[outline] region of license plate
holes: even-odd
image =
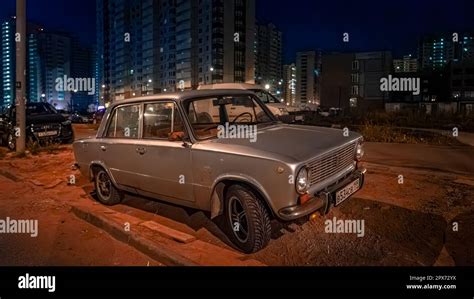
[[[342,189],[336,192],[336,196],[335,203],[336,206],[340,204],[357,191],[359,190],[360,186],[360,179],[357,179],[346,186]]]
[[[57,131],[47,131],[45,132],[38,132],[38,137],[44,137],[53,136],[57,135]]]

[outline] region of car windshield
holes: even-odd
[[[256,90],[252,90],[265,104],[271,104],[280,103],[273,95],[266,91],[259,89],[254,89]]]
[[[52,114],[56,114],[57,112],[52,106],[46,103],[31,103],[26,106],[26,114],[31,116],[38,115]]]
[[[275,121],[273,116],[263,109],[259,102],[250,96],[244,95],[242,96],[229,96],[204,98],[188,101],[185,105],[185,111],[188,116],[195,135],[198,139],[203,139],[216,138],[219,125],[232,124],[242,125],[240,124],[253,125],[272,123]]]

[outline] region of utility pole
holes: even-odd
[[[26,103],[26,38],[27,40],[26,31],[26,0],[16,0],[16,33],[15,37],[16,45],[16,126],[15,130],[16,144],[16,153],[23,153],[26,148],[26,115],[25,111]]]

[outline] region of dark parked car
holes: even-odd
[[[48,103],[29,103],[26,107],[26,135],[27,141],[33,142],[44,143],[47,141],[53,142],[70,143],[74,142],[74,136],[71,122],[55,110],[53,106]],[[16,107],[11,105],[0,117],[0,142],[5,145],[11,150],[15,150],[16,131],[15,133],[16,119]]]
[[[76,112],[76,113],[71,114],[70,119],[72,123],[89,123],[89,118],[86,116],[80,114]]]
[[[100,124],[104,115],[106,111],[105,107],[95,112],[92,116],[92,123],[96,124]]]

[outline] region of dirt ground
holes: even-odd
[[[368,172],[364,189],[327,215],[312,220],[304,219],[291,223],[273,222],[273,235],[269,246],[251,257],[269,265],[358,266],[474,265],[474,254],[471,249],[474,244],[474,177],[422,170],[390,167],[366,163]],[[159,265],[160,263],[116,240],[101,230],[78,219],[72,214],[68,203],[81,200],[93,201],[92,187],[78,171],[71,168],[74,160],[70,146],[65,146],[63,150],[53,154],[44,153],[26,158],[13,158],[10,153],[0,161],[0,219],[39,219],[39,235],[36,239],[28,236],[0,234],[0,265]],[[153,220],[195,235],[202,240],[231,249],[228,240],[219,228],[218,221],[211,221],[206,213],[133,196],[126,196],[124,203],[112,209],[148,220]],[[341,219],[363,219],[365,223],[365,236],[360,238],[353,234],[329,234],[324,232],[325,220],[334,218]],[[67,185],[69,175],[76,175],[76,185]],[[399,184],[398,177],[401,173],[404,177],[404,184]],[[453,231],[453,222],[458,223],[458,231]]]
[[[427,266],[474,265],[474,255],[470,249],[474,244],[473,220],[474,216],[474,181],[436,174],[431,172],[408,172],[404,169],[404,184],[397,184],[400,171],[372,166],[367,175],[365,187],[356,196],[324,216],[304,223],[281,226],[280,231],[281,237],[274,239],[269,247],[256,254],[255,258],[272,265],[371,266]],[[365,236],[359,239],[356,235],[340,234],[329,234],[324,231],[324,220],[333,218],[342,219],[365,219]],[[459,222],[458,231],[453,231],[453,222]]]
[[[0,234],[0,266],[18,265],[39,266],[98,265],[96,266],[125,265],[161,265],[160,263],[121,242],[116,240],[106,233],[87,223],[75,217],[70,211],[69,201],[85,200],[87,196],[82,189],[77,186],[67,186],[67,177],[78,172],[70,170],[74,160],[70,148],[53,155],[44,154],[22,159],[12,159],[6,158],[0,161],[0,219],[9,218],[19,220],[38,220],[39,235],[35,238],[22,234]],[[82,183],[79,177],[78,185]]]

